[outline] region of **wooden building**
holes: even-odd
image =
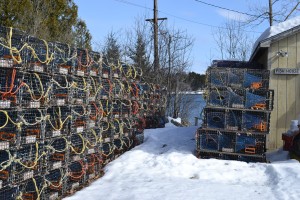
[[[267,29],[258,39],[254,45],[253,51],[249,62],[256,62],[263,65],[265,69],[270,69],[270,89],[274,89],[275,94],[274,99],[274,108],[271,114],[270,133],[268,136],[267,146],[269,150],[279,148],[283,145],[282,134],[288,130],[293,119],[299,119],[300,111],[300,16],[295,18],[294,18],[278,24]]]

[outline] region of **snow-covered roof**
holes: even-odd
[[[258,45],[265,41],[269,40],[275,36],[276,36],[289,31],[290,30],[295,28],[296,27],[300,26],[300,16],[299,16],[292,18],[283,22],[279,23],[268,28],[264,31],[256,41],[253,46],[252,53],[252,57],[254,52],[255,54],[256,48],[257,50]]]

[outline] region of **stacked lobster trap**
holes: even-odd
[[[207,81],[206,106],[203,113],[203,125],[197,130],[196,137],[196,149],[198,157],[203,158],[213,158],[229,160],[238,160],[248,162],[266,162],[266,137],[269,132],[270,114],[273,108],[274,95],[274,91],[269,89],[269,71],[261,69],[235,68],[210,67],[207,71]]]
[[[143,142],[146,117],[160,114],[165,106],[165,100],[163,92],[158,85],[150,84],[143,81],[141,69],[120,62],[114,65],[105,62],[100,53],[76,48],[57,42],[48,42],[28,35],[20,31],[10,28],[0,27],[0,187],[0,199],[24,199],[28,200],[39,199],[58,199],[70,194],[83,187],[88,183],[103,175],[103,167],[126,151]]]

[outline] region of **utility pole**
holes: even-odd
[[[269,23],[271,27],[273,24],[273,12],[272,8],[273,4],[272,6],[272,0],[269,0],[269,14],[268,12],[269,16]]]
[[[165,20],[168,18],[158,18],[158,17],[157,0],[154,0],[154,15],[153,19],[146,19],[146,21],[148,21],[153,22],[154,32],[154,72],[156,72],[158,73],[160,66],[159,68],[159,63],[158,46],[158,21],[161,20]]]

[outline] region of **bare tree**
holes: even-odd
[[[249,8],[252,15],[247,22],[248,23],[253,23],[260,24],[264,22],[264,21],[268,21],[269,25],[271,26],[276,22],[280,22],[285,21],[290,18],[299,14],[299,9],[300,1],[298,0],[267,0],[261,1],[261,0],[254,2],[251,0]]]
[[[190,54],[195,40],[184,31],[175,29],[161,29],[160,34],[161,36],[159,41],[160,65],[161,69],[160,78],[160,82],[168,87],[168,98],[167,107],[173,107],[172,113],[168,113],[174,117],[174,118],[178,117],[182,110],[182,99],[179,94],[180,92],[190,90],[190,87],[185,83],[186,73],[191,65],[191,61]],[[174,97],[172,101],[172,96]],[[164,78],[167,77],[167,79]],[[188,109],[185,110],[188,111]]]
[[[225,28],[221,28],[213,29],[212,32],[214,39],[216,43],[221,56],[221,59],[235,59],[239,60],[244,61],[248,59],[250,55],[252,46],[251,36],[243,30],[243,24],[241,21],[237,20],[230,20],[225,23]]]

